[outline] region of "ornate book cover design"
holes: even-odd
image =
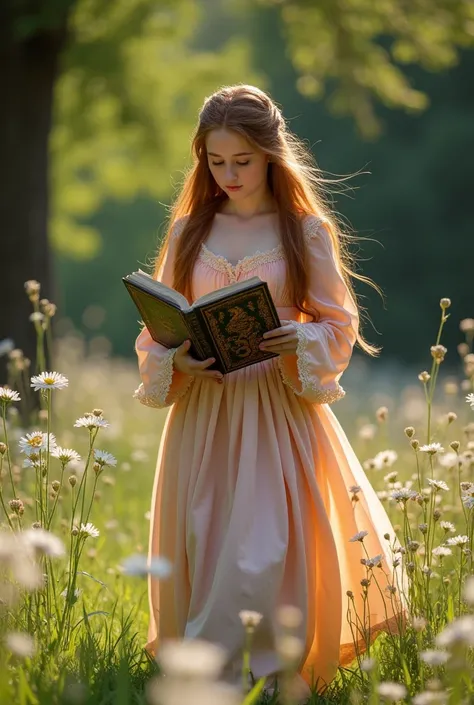
[[[280,327],[280,322],[266,284],[262,283],[255,289],[236,294],[225,300],[202,306],[198,308],[204,323],[213,339],[217,354],[216,357],[221,359],[222,367],[228,372],[238,369],[275,356],[277,354],[261,351],[258,347],[266,331]]]
[[[162,292],[155,288],[152,292],[143,288],[143,277],[133,280],[130,274],[123,281],[153,339],[168,348],[178,347],[188,337],[192,343],[190,352],[193,357],[202,360],[215,356],[216,362],[208,369],[216,369],[224,374],[276,356],[275,352],[261,351],[258,347],[265,332],[281,326],[279,318],[266,282],[254,277],[241,283],[237,288],[234,284],[231,291],[215,292],[212,301],[198,301],[182,310],[179,300],[165,300]],[[168,296],[172,295],[173,290],[166,287]],[[149,288],[154,285],[145,280]]]

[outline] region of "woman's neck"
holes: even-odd
[[[222,214],[234,216],[242,220],[249,220],[256,216],[276,212],[277,209],[275,200],[271,192],[267,191],[263,196],[259,195],[255,198],[246,199],[240,202],[227,199],[223,204],[220,211]]]

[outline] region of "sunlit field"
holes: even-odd
[[[0,703],[19,705],[57,703],[129,705],[139,703],[170,705],[296,702],[291,680],[302,646],[290,632],[297,614],[281,613],[283,635],[277,643],[284,673],[275,692],[268,692],[245,671],[259,614],[242,614],[242,629],[246,634],[242,688],[232,688],[218,681],[223,655],[209,645],[170,644],[161,659],[168,677],[160,678],[159,667],[143,651],[147,626],[146,574],[150,571],[164,581],[170,567],[165,560],[146,563],[150,502],[159,439],[167,412],[145,408],[131,397],[139,382],[135,363],[109,358],[97,341],[87,346],[80,336],[69,335],[51,344],[50,317],[54,314],[30,283],[29,293],[38,337],[39,370],[32,370],[19,351],[0,348],[9,360],[10,377],[0,388],[1,438],[0,573]],[[440,330],[433,330],[433,348],[419,351],[420,369],[405,372],[378,361],[374,367],[356,354],[343,382],[348,396],[333,407],[395,527],[399,542],[391,547],[402,567],[406,584],[383,587],[387,602],[401,597],[407,605],[407,620],[399,634],[387,632],[370,645],[367,619],[351,610],[352,594],[345,596],[355,635],[366,647],[350,668],[342,669],[327,691],[313,695],[310,702],[412,702],[416,705],[473,702],[474,590],[473,566],[474,504],[474,320],[456,321],[449,317],[450,301],[440,300]],[[364,533],[348,538],[365,561],[367,577],[352,590],[365,596],[383,573],[380,557],[365,555]],[[443,326],[460,327],[458,350],[443,348]],[[361,488],[347,488],[356,513]],[[45,361],[52,346],[52,374],[46,374]]]

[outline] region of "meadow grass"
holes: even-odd
[[[0,703],[36,704],[73,703],[88,705],[158,703],[165,705],[293,702],[291,688],[293,665],[288,654],[292,641],[280,647],[283,667],[282,694],[262,692],[262,683],[236,692],[219,683],[216,675],[198,679],[192,674],[192,653],[164,682],[158,675],[158,666],[143,651],[147,627],[146,569],[132,556],[146,554],[151,496],[157,450],[166,412],[147,409],[130,398],[138,383],[135,364],[108,357],[97,340],[90,349],[75,333],[53,343],[50,333],[51,309],[30,286],[38,344],[39,372],[44,372],[48,356],[61,375],[39,375],[36,391],[30,386],[34,373],[19,351],[9,352],[10,383],[0,388],[2,421],[0,519]],[[472,575],[474,520],[474,390],[473,320],[460,323],[465,338],[456,354],[459,364],[443,377],[445,351],[441,342],[449,304],[441,299],[440,325],[431,350],[423,357],[430,370],[404,380],[364,383],[364,363],[355,361],[354,386],[348,372],[350,392],[337,413],[395,527],[399,542],[394,548],[406,581],[407,624],[401,635],[383,634],[371,645],[361,615],[351,616],[357,638],[368,641],[351,668],[341,669],[326,693],[313,695],[310,703],[412,702],[416,704],[473,702],[474,588]],[[364,594],[377,579],[379,567],[367,564],[367,585],[353,586]],[[248,614],[243,623],[247,638],[246,665],[256,624]],[[199,662],[218,663],[202,644]],[[397,599],[400,586],[394,586],[386,601]],[[356,507],[360,490],[348,488]]]

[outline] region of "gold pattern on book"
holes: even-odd
[[[234,297],[230,308],[228,304],[223,308],[221,304],[206,308],[203,312],[210,327],[214,339],[228,368],[233,369],[274,356],[274,353],[263,353],[258,346],[263,336],[263,331],[275,328],[275,323],[268,306],[268,300],[264,291],[259,290],[249,297],[248,293]]]

